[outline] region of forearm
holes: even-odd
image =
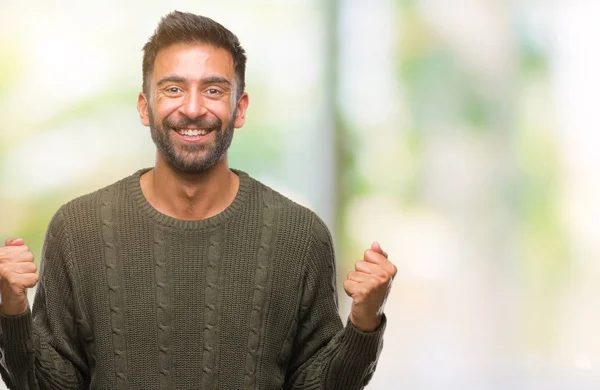
[[[336,389],[347,390],[362,389],[370,379],[374,371],[382,346],[382,339],[386,324],[385,316],[381,312],[381,322],[375,325],[359,321],[362,329],[374,331],[364,333],[348,319],[345,329],[338,313],[335,264],[331,235],[321,219],[315,218],[311,238],[305,258],[301,295],[299,306],[298,323],[294,340],[293,351],[289,364],[284,389],[318,389],[325,390]],[[358,310],[363,314],[371,312]],[[370,317],[363,315],[362,319]]]
[[[382,348],[383,336],[386,324],[386,320],[384,315],[381,325],[374,332],[366,333],[359,330],[348,321],[346,327],[333,337],[327,345],[322,348],[300,367],[297,371],[286,383],[285,389],[300,389],[317,388],[327,390],[347,390],[362,389],[369,381],[374,373],[378,358]]]
[[[50,343],[36,333],[30,310],[24,313],[16,316],[7,316],[0,313],[0,350],[2,354],[2,365],[4,369],[4,379],[11,389],[24,389],[33,390],[41,388],[48,389],[80,389],[83,385],[82,377],[70,360],[60,355]]]
[[[0,314],[0,346],[3,359],[2,360],[6,384],[12,389],[38,389],[35,379],[35,355],[33,339],[32,324],[31,314],[27,309],[26,312],[16,316]]]

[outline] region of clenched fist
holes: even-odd
[[[364,254],[363,260],[356,262],[354,271],[350,272],[347,279],[344,283],[344,288],[347,294],[353,299],[350,317],[351,322],[360,330],[366,332],[371,332],[377,329],[380,324],[385,302],[390,291],[393,279],[397,273],[397,269],[395,265],[389,261],[387,253],[382,250],[379,243],[375,242],[371,246]]]
[[[17,315],[26,312],[28,308],[27,292],[27,288],[33,287],[38,283],[37,268],[34,262],[34,256],[22,239],[11,240],[10,238],[6,240],[6,246],[0,248],[0,292],[2,303],[0,310],[4,315]]]

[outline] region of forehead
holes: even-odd
[[[209,75],[218,75],[233,81],[234,71],[233,60],[231,55],[227,50],[202,43],[184,43],[180,44],[176,44],[160,49],[156,55],[152,77],[153,83],[166,74],[172,74],[192,79],[200,78]]]

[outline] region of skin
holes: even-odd
[[[384,307],[392,285],[393,280],[397,273],[397,269],[395,265],[388,260],[388,254],[383,250],[378,242],[374,242],[369,249],[364,252],[363,259],[355,263],[354,271],[350,271],[344,284],[344,289],[347,295],[352,298],[352,303],[350,315],[350,319],[354,326],[364,332],[372,332],[376,330],[381,323]]]
[[[32,253],[21,238],[15,240],[8,238],[5,243],[6,246],[0,248],[0,293],[2,300],[2,304],[0,310],[4,315],[16,315],[24,313],[28,309],[27,288],[34,287],[38,281],[37,270]]]
[[[232,57],[226,50],[203,44],[176,44],[160,50],[156,57],[150,83],[149,96],[142,92],[138,98],[138,109],[142,124],[149,127],[152,121],[156,127],[166,118],[171,121],[192,120],[203,120],[210,122],[219,119],[225,127],[241,128],[244,124],[246,111],[249,102],[247,93],[243,93],[236,100],[235,77]],[[152,206],[166,215],[185,220],[198,220],[213,216],[221,212],[233,201],[239,187],[239,177],[229,170],[226,151],[211,167],[200,173],[192,173],[186,172],[173,165],[163,154],[157,151],[155,167],[141,177],[142,191]],[[181,158],[188,162],[197,159],[206,159],[209,148],[214,148],[216,132],[211,132],[199,143],[185,141],[169,128],[158,129],[167,133],[175,149]],[[190,153],[189,149],[199,145],[204,143],[205,149]]]
[[[151,128],[153,139],[159,137],[162,143],[158,144],[155,167],[140,177],[140,184],[145,197],[153,207],[164,214],[183,220],[198,220],[208,218],[225,210],[235,198],[239,187],[239,177],[229,169],[226,148],[220,155],[218,144],[235,130],[243,126],[249,101],[247,93],[237,93],[232,56],[225,50],[204,44],[177,44],[161,49],[156,56],[148,93],[139,93],[138,110],[142,124]],[[344,290],[352,298],[351,321],[360,331],[372,332],[380,325],[384,306],[397,270],[378,243],[373,243],[344,282]],[[27,289],[36,285],[38,280],[32,254],[22,239],[7,239],[5,247],[0,247],[0,292],[2,299],[1,313],[15,316],[28,310]],[[190,139],[177,134],[174,129],[178,127],[199,129],[212,128],[211,132],[200,139]],[[164,145],[169,145],[171,154],[165,152]]]

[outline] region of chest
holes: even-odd
[[[255,325],[270,321],[283,324],[291,322],[296,314],[303,252],[300,248],[292,256],[288,246],[280,245],[276,229],[239,230],[231,228],[197,233],[152,229],[133,235],[116,230],[112,240],[89,257],[93,260],[84,275],[86,288],[83,292],[89,316],[93,318],[93,322],[107,330],[118,325],[127,329],[129,334],[147,339],[164,325],[175,331],[174,336],[202,338],[206,329],[217,325],[230,337],[246,334]]]

